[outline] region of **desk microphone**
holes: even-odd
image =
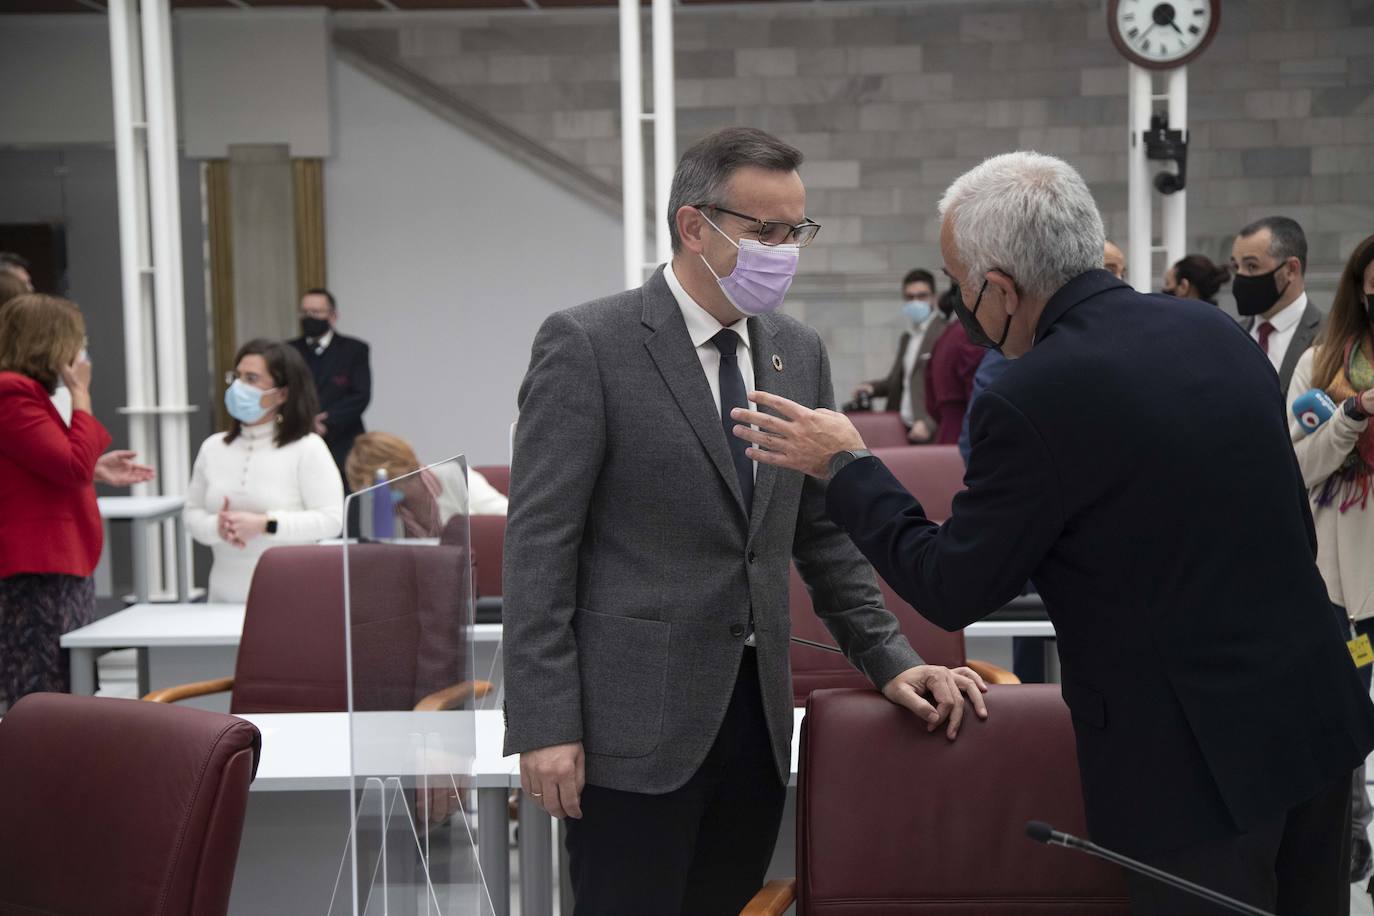
[[[843,655],[843,651],[836,647],[794,636],[790,636],[790,641],[813,648]]]
[[[1237,912],[1259,916],[1274,916],[1274,914],[1135,860],[1070,834],[1055,830],[1047,823],[1040,821],[1029,821],[1026,825],[1026,834],[1037,842],[1049,845],[1059,845],[1095,856],[1183,891]]]

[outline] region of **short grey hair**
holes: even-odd
[[[1007,273],[1025,295],[1046,299],[1071,279],[1091,269],[1102,268],[1105,234],[1102,219],[1089,189],[1078,172],[1062,159],[1022,150],[993,157],[958,178],[945,193],[939,205],[940,216],[951,218],[955,247],[971,278],[995,269]]]
[[[765,132],[754,128],[734,127],[717,131],[699,141],[684,153],[677,167],[671,188],[667,216],[673,253],[681,252],[681,241],[676,222],[676,214],[683,206],[726,205],[724,197],[728,183],[735,171],[742,167],[753,166],[774,171],[792,172],[798,169],[804,158],[800,151]]]
[[[1242,238],[1250,237],[1265,229],[1271,230],[1271,238],[1269,255],[1281,262],[1291,257],[1299,258],[1301,271],[1305,275],[1308,258],[1308,246],[1305,234],[1300,224],[1290,218],[1282,216],[1269,216],[1254,221],[1242,228],[1237,235]]]

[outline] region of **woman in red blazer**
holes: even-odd
[[[0,306],[0,704],[13,703],[29,692],[67,690],[67,663],[58,643],[61,634],[93,620],[94,590],[91,575],[102,551],[102,530],[93,483],[97,461],[112,439],[91,413],[91,365],[84,355],[85,331],[83,318],[74,303],[56,297],[29,293]],[[50,400],[60,376],[71,393],[73,410],[69,427]]]

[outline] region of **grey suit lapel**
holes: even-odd
[[[741,514],[746,514],[743,498],[728,447],[725,441],[721,419],[713,402],[709,386],[677,303],[660,270],[642,288],[644,303],[642,322],[655,331],[645,341],[645,345],[680,409],[686,417],[733,496]],[[758,491],[756,486],[755,500],[757,505]]]
[[[1312,346],[1318,335],[1323,316],[1320,310],[1309,300],[1297,326],[1284,358],[1279,374],[1286,392],[1287,384],[1291,379],[1298,361],[1304,352]]]
[[[781,346],[777,336],[776,322],[771,317],[763,316],[749,319],[755,390],[776,394],[794,401],[803,402],[803,398],[791,381],[797,377],[796,368],[789,372],[788,366],[799,367],[799,363],[792,361],[792,356]],[[757,532],[765,516],[780,471],[772,465],[759,464],[757,469],[753,507],[750,528],[751,537]]]

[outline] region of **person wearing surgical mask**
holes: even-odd
[[[1243,326],[1268,357],[1278,375],[1281,390],[1287,391],[1299,359],[1316,341],[1323,325],[1323,313],[1310,302],[1305,292],[1305,272],[1307,261],[1307,242],[1302,227],[1295,221],[1281,215],[1260,219],[1242,228],[1233,243],[1231,261],[1232,279],[1231,290]]]
[[[209,602],[244,603],[259,556],[272,546],[313,542],[338,535],[342,528],[343,484],[325,441],[312,430],[319,405],[310,373],[302,357],[288,344],[260,339],[245,344],[236,354],[234,370],[227,374],[224,404],[231,419],[228,431],[213,435],[204,442],[195,461],[184,511],[185,523],[195,541],[210,546],[214,558],[209,581]]]
[[[817,331],[780,311],[798,266],[821,227],[808,217],[802,153],[762,130],[729,127],[687,148],[675,170],[666,214],[674,255],[641,286],[550,314],[534,338],[529,368],[519,391],[504,558],[505,753],[520,756],[521,785],[529,800],[564,822],[576,912],[604,914],[739,913],[763,884],[783,813],[794,716],[789,668],[789,572],[793,562],[840,649],[887,698],[951,738],[984,707],[980,677],[969,669],[925,665],[907,641],[855,546],[825,516],[825,485],[796,473],[776,473],[748,457],[731,414],[759,390],[786,393],[811,407],[834,409],[827,351]]]
[[[897,409],[908,432],[908,441],[914,444],[928,443],[934,439],[937,426],[926,407],[925,368],[935,344],[940,338],[948,322],[948,314],[936,305],[935,278],[928,270],[914,269],[907,274],[902,284],[903,300],[901,312],[908,325],[899,339],[896,358],[887,377],[862,383],[855,390],[855,398],[864,394],[886,398],[887,410]]]

